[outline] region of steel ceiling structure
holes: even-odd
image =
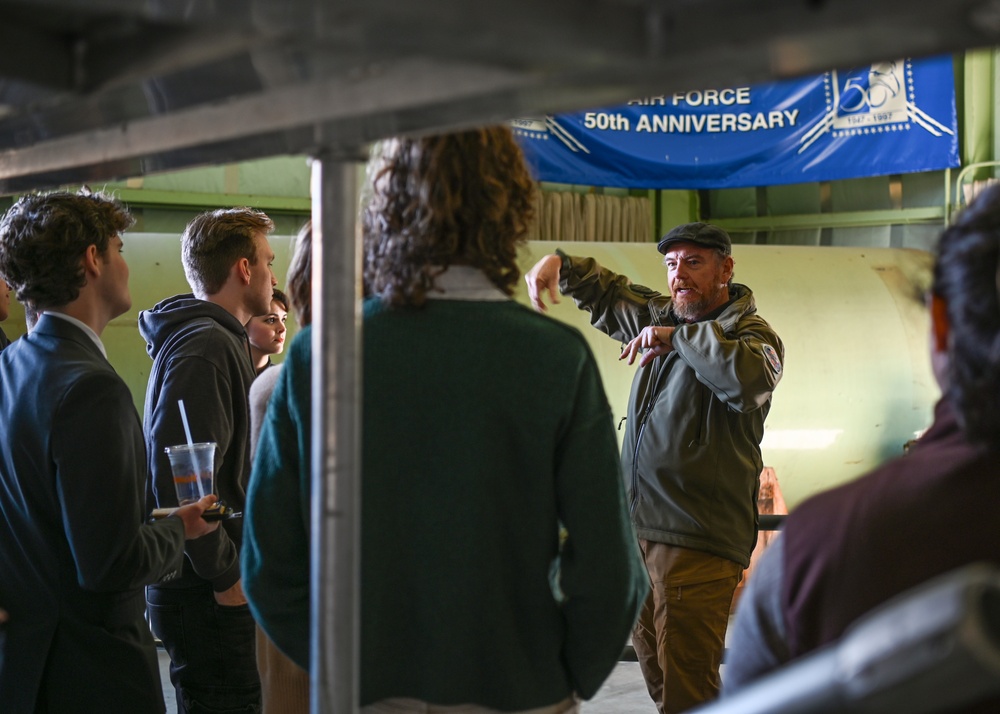
[[[73,182],[106,180],[198,165],[284,154],[309,154],[321,147],[353,147],[383,136],[614,104],[634,97],[684,89],[737,85],[888,58],[924,55],[995,44],[1000,36],[1000,2],[993,0],[529,0],[499,2],[368,0],[0,0],[0,194]]]
[[[182,168],[287,154],[313,155],[314,281],[312,539],[312,712],[354,712],[358,706],[359,430],[360,285],[353,214],[357,205],[356,171],[350,161],[364,143],[393,134],[424,132],[615,104],[632,98],[688,89],[734,86],[898,57],[935,54],[997,44],[1000,34],[1000,0],[505,0],[420,0],[0,0],[0,194],[138,176]]]

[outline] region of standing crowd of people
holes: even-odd
[[[757,500],[764,424],[786,360],[782,340],[757,310],[752,289],[736,281],[730,236],[700,221],[675,227],[655,244],[666,271],[666,291],[643,287],[585,257],[546,255],[524,277],[533,310],[512,299],[522,277],[516,260],[534,216],[534,184],[510,130],[496,127],[436,136],[385,140],[373,150],[361,215],[364,299],[362,361],[360,706],[365,714],[397,712],[562,714],[577,712],[611,673],[631,637],[651,699],[660,714],[685,711],[717,697],[730,605],[757,538]],[[311,225],[298,234],[285,295],[272,272],[271,219],[253,208],[218,209],[195,216],[181,236],[182,262],[191,293],[166,298],[138,315],[151,363],[142,419],[100,341],[105,326],[132,307],[122,238],[134,219],[115,198],[83,191],[25,195],[0,220],[0,321],[6,317],[10,288],[36,321],[26,335],[0,349],[0,538],[0,711],[8,713],[165,711],[153,633],[167,649],[178,714],[307,712],[309,707],[312,424]],[[997,348],[1000,338],[1000,189],[987,193],[943,236],[931,307],[934,353],[944,391],[934,426],[908,456],[865,480],[800,507],[743,596],[727,664],[726,692],[834,638],[856,618],[900,590],[968,559],[999,560],[985,517],[997,479]],[[596,361],[580,332],[539,313],[562,295],[570,297],[636,366],[621,449]],[[165,448],[187,441],[215,443],[214,493],[180,506]],[[906,520],[946,504],[950,549],[911,546],[922,538]],[[288,312],[303,326],[280,366],[269,359],[283,351]],[[207,519],[221,501],[244,518]],[[913,555],[895,570],[896,542],[908,544]],[[856,588],[867,575],[883,585]]]

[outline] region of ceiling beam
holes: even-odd
[[[231,29],[219,29],[154,26],[145,26],[123,37],[101,37],[84,41],[79,72],[80,90],[84,92],[101,91],[151,77],[164,76],[198,67],[264,46],[268,40],[259,34]]]
[[[529,85],[533,81],[527,76],[486,67],[444,65],[423,60],[415,60],[375,70],[367,77],[340,78],[278,89],[163,115],[124,122],[117,126],[83,132],[0,153],[0,179],[122,161],[145,155],[171,151],[353,117],[357,118],[467,97],[500,93]]]

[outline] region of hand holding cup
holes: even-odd
[[[178,517],[184,522],[185,540],[196,539],[216,530],[219,526],[218,520],[208,521],[202,517],[206,509],[212,507],[218,500],[214,494],[210,494],[194,502],[180,507],[173,511],[170,517]]]

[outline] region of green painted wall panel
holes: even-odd
[[[310,171],[306,157],[277,157],[238,165],[239,193],[255,195],[301,197],[308,198],[310,194]]]
[[[654,232],[658,238],[666,233],[675,226],[699,220],[699,205],[698,192],[687,190],[663,190],[654,192],[658,194],[658,216],[657,225]],[[656,205],[657,199],[653,199]]]
[[[821,191],[819,182],[766,187],[765,194],[766,214],[773,216],[819,214],[821,210]],[[763,233],[763,242],[770,244],[815,246],[820,244],[822,231],[818,228],[804,228],[797,230],[773,230]]]
[[[961,67],[961,78],[957,85],[956,100],[959,104],[960,151],[963,165],[996,159],[996,148],[994,144],[995,100],[996,94],[994,65],[996,52],[992,49],[982,49],[966,52]]]
[[[186,191],[210,193],[226,193],[226,171],[224,166],[214,166],[196,169],[148,175],[140,179],[127,182],[128,185],[149,190],[174,191]],[[117,185],[127,185],[123,183]],[[117,184],[108,184],[112,186]]]
[[[815,182],[767,187],[766,192],[766,209],[769,215],[804,214],[821,212],[821,199],[820,184]]]
[[[888,210],[893,208],[889,187],[890,182],[888,177],[881,176],[847,181],[830,182],[830,206],[833,213],[848,211],[871,210]],[[832,229],[831,246],[858,246],[891,247],[891,230],[889,225],[851,228],[836,228]]]
[[[757,190],[752,188],[746,188],[726,189],[709,191],[708,215],[713,217],[718,216],[733,217],[758,215]]]

